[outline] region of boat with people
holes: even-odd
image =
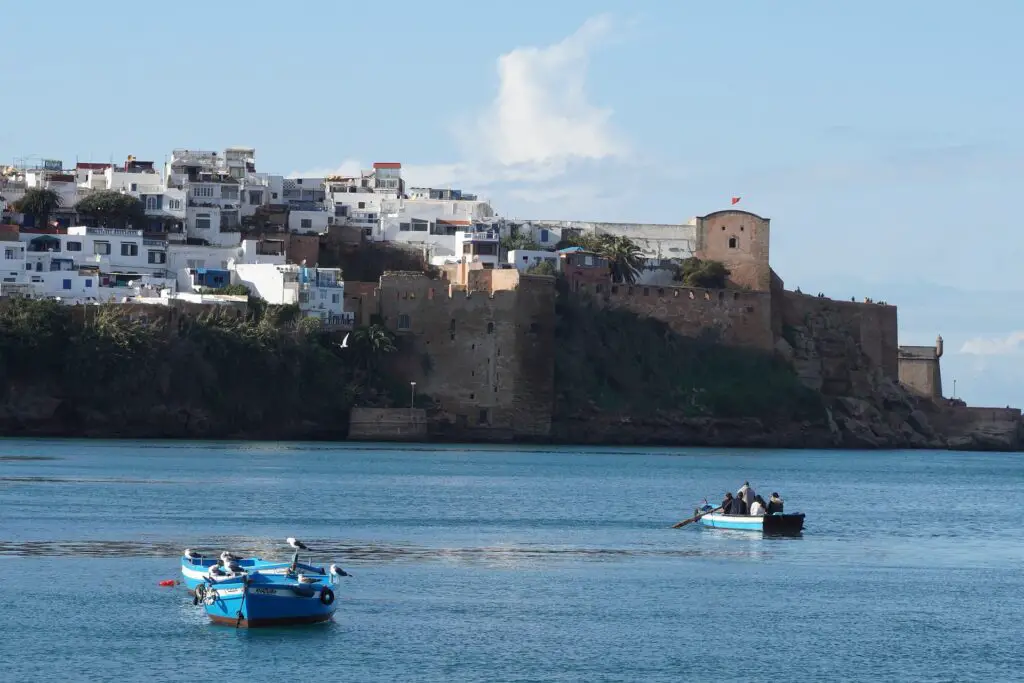
[[[672,528],[679,528],[695,522],[704,527],[724,529],[751,531],[774,535],[796,535],[801,533],[804,526],[805,514],[801,512],[795,513],[784,513],[784,502],[777,492],[773,492],[769,502],[756,494],[747,481],[734,495],[728,491],[719,507],[713,507],[704,500],[702,507],[695,509],[693,517],[675,524]]]
[[[705,505],[702,509],[698,521],[701,526],[712,528],[740,530],[762,532],[766,534],[784,535],[801,533],[804,525],[805,513],[777,513],[758,515],[733,515],[717,512],[709,505]]]
[[[261,558],[239,558],[225,551],[216,560],[187,550],[182,559],[182,570],[186,585],[193,596],[193,604],[202,606],[212,622],[246,628],[320,623],[331,619],[336,609],[334,587],[341,578],[351,575],[333,563],[327,568],[298,562],[299,550],[309,550],[302,542],[289,537],[288,542],[295,550],[292,560],[287,563],[266,561]]]

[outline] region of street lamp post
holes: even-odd
[[[954,377],[953,384],[953,397],[955,400],[956,396],[956,385],[957,381]]]
[[[413,381],[409,383],[411,387],[410,404],[410,410],[414,409],[415,395],[415,391],[416,383],[417,382]]]

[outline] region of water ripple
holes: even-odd
[[[604,561],[646,557],[758,558],[767,556],[766,551],[663,548],[607,548],[532,546],[527,545],[443,548],[396,544],[354,544],[326,539],[312,539],[306,542],[314,549],[312,556],[316,562],[326,557],[355,564],[370,564],[404,562],[452,562],[499,565],[562,559]],[[215,556],[225,549],[244,556],[258,555],[267,559],[290,559],[290,554],[281,552],[280,543],[251,538],[222,537],[200,539],[194,544],[166,541],[82,540],[76,541],[0,541],[0,557],[68,557],[107,558],[152,557],[157,558],[178,557],[186,546]]]

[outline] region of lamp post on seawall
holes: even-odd
[[[411,388],[410,403],[410,410],[412,411],[414,409],[415,395],[415,391],[416,383],[417,382],[413,381],[409,383]]]
[[[953,384],[953,397],[955,400],[956,396],[956,387],[957,381],[954,377]]]

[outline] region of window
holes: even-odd
[[[494,323],[492,322],[488,322],[487,325],[487,333],[490,334],[494,332]]]
[[[400,314],[398,320],[398,330],[410,330],[410,316],[407,314]]]
[[[131,183],[130,186],[130,191],[133,192],[137,192],[137,183]]]
[[[484,425],[489,423],[489,410],[485,408],[479,410],[479,424]]]
[[[332,304],[336,304],[340,303],[340,295],[336,293],[332,295],[331,300]]]
[[[549,239],[549,231],[546,229],[542,229],[540,233],[540,243],[547,243]]]
[[[181,199],[168,199],[168,210],[181,210]]]
[[[274,192],[273,192],[271,196],[272,196],[272,199],[277,199],[278,197],[278,193]],[[261,197],[261,194],[260,195]]]
[[[198,197],[213,197],[213,186],[200,186],[192,186],[192,192],[193,196]]]
[[[82,243],[77,241],[69,241],[65,243],[66,251],[71,252],[82,252]]]
[[[312,228],[312,220],[307,218],[300,219],[300,224],[301,228],[307,229]]]
[[[63,290],[70,290],[72,287],[72,280],[70,279],[63,279],[62,286]]]
[[[121,242],[121,256],[138,256],[138,244],[133,242]]]
[[[85,278],[84,284],[85,288],[92,288],[92,284],[93,282],[91,278],[87,278],[86,280]]]
[[[729,248],[737,248],[737,242],[738,242],[736,237],[730,237],[728,243]]]
[[[5,248],[5,259],[10,260],[14,260],[18,258],[18,250],[11,248]]]
[[[399,224],[399,228],[401,232],[406,232],[411,230],[411,224],[407,222],[404,222]]]
[[[146,210],[157,210],[157,197],[153,195],[146,195]]]
[[[361,209],[365,209],[365,202],[358,202],[357,208]]]
[[[254,205],[258,205],[262,204],[263,192],[259,190],[249,190],[249,204]],[[277,199],[277,194],[274,192],[274,198]]]
[[[422,232],[428,232],[430,223],[427,221],[419,219],[412,219],[412,227],[413,231]]]
[[[187,259],[186,265],[188,269],[194,269],[201,268],[205,267],[205,259]]]
[[[94,254],[101,255],[109,255],[111,251],[110,243],[105,241],[96,241],[94,244]]]
[[[210,214],[206,213],[196,215],[195,224],[196,229],[205,230],[209,229],[211,227],[211,223]]]
[[[166,264],[166,253],[162,251],[156,250],[149,250],[148,255],[148,264]]]
[[[225,185],[221,187],[221,199],[239,199],[239,194],[238,187],[231,185]]]

